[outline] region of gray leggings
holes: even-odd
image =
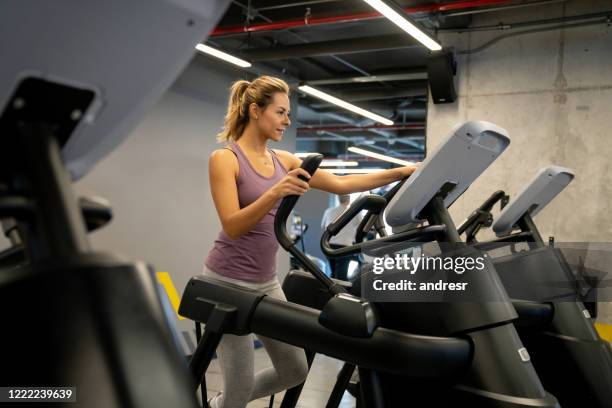
[[[258,336],[270,358],[273,366],[254,373],[254,348],[252,335],[239,336],[233,335],[224,335],[217,350],[217,354],[224,382],[223,392],[215,401],[217,408],[244,408],[248,402],[277,393],[304,382],[308,373],[308,368],[304,350],[263,336]],[[259,284],[227,278],[205,268],[205,275],[260,291],[274,298],[287,300],[277,279]]]

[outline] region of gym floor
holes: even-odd
[[[340,361],[323,355],[317,355],[308,376],[306,383],[299,400],[297,408],[321,407],[325,406],[336,380],[336,376],[344,364]],[[206,380],[208,391],[208,398],[215,396],[222,387],[222,377],[217,360],[215,358],[211,363],[206,375]],[[264,349],[260,348],[255,351],[255,367],[256,371],[271,365],[271,363]],[[340,408],[353,408],[355,405],[355,399],[346,391],[339,407]],[[247,405],[247,408],[268,408],[269,404],[269,398],[263,398],[258,400],[253,401]],[[274,405],[275,408],[280,406],[284,393],[276,394]]]

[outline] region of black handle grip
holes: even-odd
[[[288,233],[286,227],[287,220],[299,198],[299,195],[291,195],[283,198],[277,210],[274,222],[274,228],[277,240],[284,249],[287,250],[294,244]],[[319,154],[315,154],[304,158],[301,168],[307,171],[311,176],[315,173],[323,159],[323,155]],[[308,181],[304,176],[298,176],[301,180]]]
[[[346,210],[335,220],[327,226],[327,231],[333,236],[337,234],[355,217],[362,211],[365,210],[378,214],[385,208],[387,201],[382,196],[374,195],[368,195],[361,197]]]
[[[491,211],[491,210],[496,203],[506,197],[505,191],[499,190],[495,192],[486,200],[483,203],[478,209],[478,210],[483,211]]]
[[[383,195],[383,196],[387,201],[388,202],[394,197],[399,190],[406,182],[409,178],[411,176],[409,176],[403,179],[392,188]]]
[[[79,201],[81,208],[87,227],[88,231],[92,231],[101,227],[109,223],[112,219],[113,215],[112,208],[108,202],[100,197],[81,197]]]
[[[379,214],[368,212],[361,221],[357,229],[354,241],[355,243],[359,243],[363,241],[367,236],[369,232],[374,227],[379,233],[382,232],[381,237],[386,236],[386,231],[379,230],[379,220]]]
[[[325,229],[321,238],[321,247],[323,252],[328,255],[328,250],[331,249],[330,239],[337,234],[355,217],[363,210],[367,210],[370,217],[377,216],[383,211],[387,203],[387,202],[382,196],[374,195],[361,196],[357,201],[356,201]],[[339,249],[335,249],[336,253],[338,251],[343,252],[342,250],[350,247],[344,247]],[[363,221],[359,227],[360,229],[362,227]],[[357,233],[359,234],[359,228]]]
[[[290,237],[286,229],[287,220],[296,203],[299,198],[296,194],[283,198],[275,216],[274,225],[275,234],[279,244],[293,256],[300,264],[326,287],[330,293],[334,294],[347,292],[342,286],[338,285],[325,274],[307,255],[296,248],[294,242]],[[301,166],[304,169],[312,176],[318,168],[323,158],[319,153],[305,158]]]
[[[490,218],[490,212],[495,204],[502,199],[502,204],[506,201],[508,196],[501,189],[495,192],[488,198],[473,212],[470,215],[457,229],[459,234],[466,232],[470,235],[466,238],[466,242],[470,242],[478,231]]]
[[[348,246],[344,246],[337,248],[333,248],[329,242],[328,237],[325,237],[327,231],[324,232],[321,241],[321,248],[323,253],[329,258],[337,258],[361,253],[366,244],[369,251],[373,251],[378,247],[385,247],[382,244],[404,242],[402,243],[414,242],[418,243],[427,242],[437,239],[441,239],[447,228],[442,225],[430,225],[432,226],[421,227],[388,236],[365,242],[358,243]]]
[[[109,223],[113,217],[111,205],[100,197],[80,197],[79,202],[83,217],[87,224],[88,231],[94,230]],[[23,196],[7,196],[0,197],[0,218],[15,218],[20,220],[29,219],[35,216],[35,206],[32,200]]]
[[[374,226],[381,237],[387,236],[386,232],[384,229],[384,223],[380,218],[382,210],[378,212],[368,211],[365,215],[357,230],[355,238],[355,243],[361,243],[368,233],[370,229]],[[406,177],[385,193],[382,197],[389,203],[390,201],[410,177]]]

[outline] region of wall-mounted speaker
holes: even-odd
[[[456,63],[453,52],[449,50],[444,50],[432,53],[429,57],[427,62],[428,80],[432,97],[435,104],[450,103],[455,102],[457,98],[457,94],[454,79],[456,72]]]

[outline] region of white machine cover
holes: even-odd
[[[124,140],[146,112],[162,95],[194,55],[196,44],[205,40],[229,4],[229,0],[116,0],[94,1],[70,0],[37,1],[29,0],[6,0],[0,2],[0,112],[4,111],[6,104],[22,78],[31,76],[92,90],[97,94],[95,100],[63,148],[63,156],[74,180],[82,177],[100,160]]]
[[[427,203],[448,183],[455,184],[444,199],[445,206],[449,207],[471,184],[506,148],[510,142],[507,131],[499,126],[483,121],[470,121],[455,127],[450,133],[428,156],[396,194],[388,205],[385,214],[386,222],[395,229],[404,229],[410,225],[421,222],[419,215]]]
[[[492,226],[493,231],[500,237],[509,234],[518,220],[527,212],[533,217],[540,211],[558,194],[571,182],[574,177],[574,173],[571,169],[553,165],[541,169],[534,178],[530,180],[522,191],[515,196],[503,209]]]

